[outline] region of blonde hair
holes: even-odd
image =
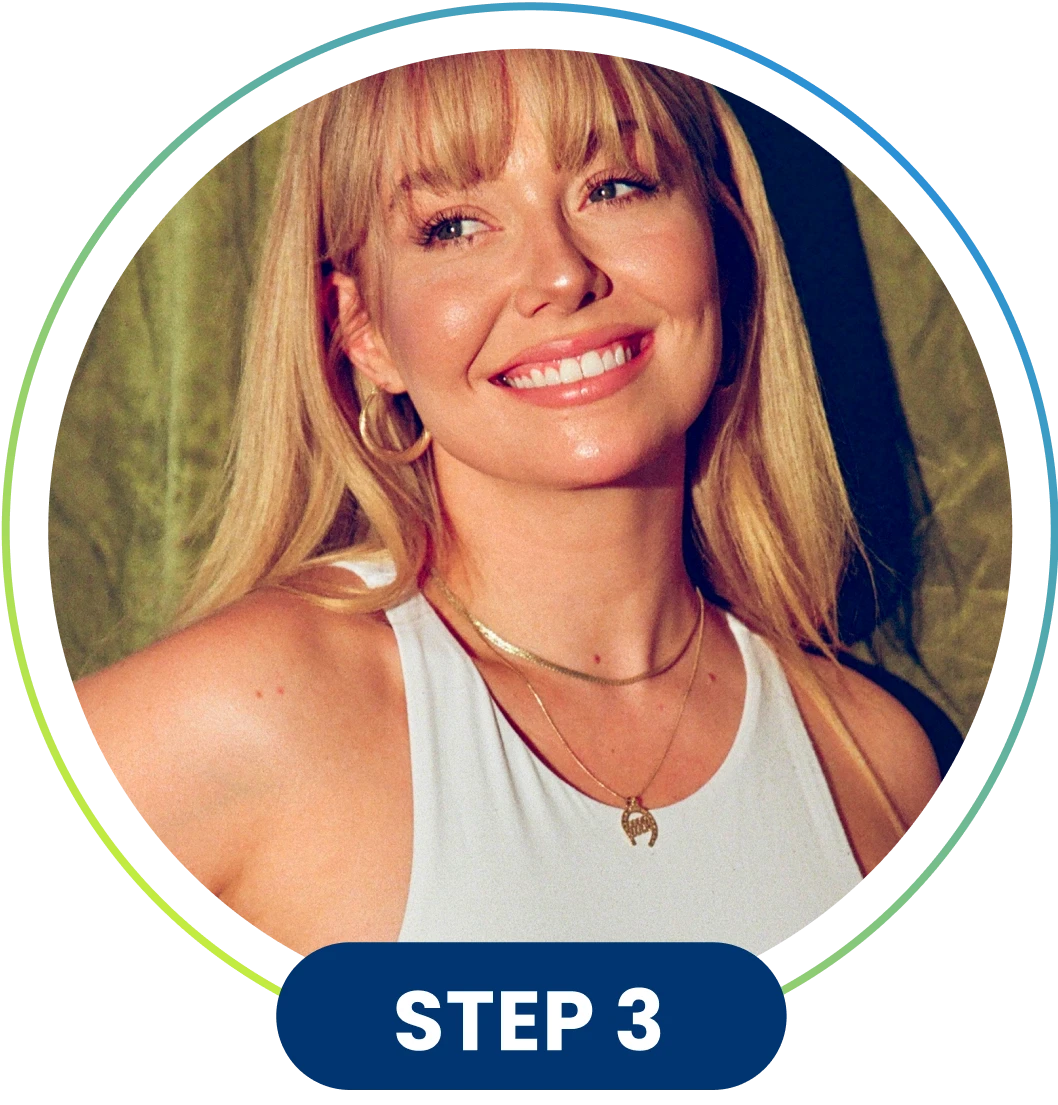
[[[550,51],[508,51],[451,56],[380,73],[326,95],[296,112],[279,183],[251,321],[223,514],[185,605],[184,621],[195,619],[265,585],[288,587],[354,611],[379,610],[401,601],[419,587],[444,534],[430,454],[403,468],[377,461],[363,446],[355,426],[369,388],[340,349],[327,299],[331,270],[360,275],[369,234],[409,173],[436,186],[461,186],[499,174],[507,158],[519,109],[538,122],[558,165],[581,167],[598,151],[627,160],[630,130],[645,168],[688,161],[716,241],[718,265],[724,287],[722,382],[689,434],[685,552],[690,573],[722,603],[788,655],[809,645],[830,654],[837,637],[836,594],[857,533],[825,418],[810,347],[782,245],[752,152],[732,112],[714,89],[694,79],[656,66],[604,56]],[[297,579],[307,566],[377,554],[392,560],[397,573],[391,585],[373,590]],[[392,443],[408,444],[421,429],[414,408],[402,397]]]
[[[621,57],[573,51],[504,50],[451,55],[365,76],[298,109],[275,193],[275,204],[254,299],[223,508],[215,536],[189,591],[180,622],[195,620],[263,585],[294,587],[302,569],[334,559],[385,551],[397,567],[396,579],[387,588],[334,592],[354,609],[382,610],[415,591],[443,534],[429,453],[412,466],[382,464],[364,449],[355,425],[370,387],[347,361],[324,303],[328,270],[355,274],[364,287],[370,317],[381,317],[376,271],[385,254],[365,248],[398,179],[411,173],[437,189],[457,188],[499,175],[511,146],[517,102],[541,127],[558,165],[581,167],[599,150],[618,163],[628,160],[629,122],[638,134],[637,155],[655,173],[664,161],[686,161],[713,229],[724,294],[722,371],[731,386],[717,389],[691,434],[688,466],[690,566],[735,614],[777,645],[813,645],[827,653],[837,638],[837,590],[857,531],[830,438],[803,319],[754,155],[730,109],[712,87],[697,78]],[[406,426],[396,439],[413,440],[421,427],[405,399]]]

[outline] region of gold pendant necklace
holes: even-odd
[[[648,847],[653,847],[657,839],[658,833],[658,828],[656,820],[651,812],[643,807],[638,798],[628,797],[626,801],[626,805],[621,818],[621,826],[633,846],[635,846],[637,836],[649,833]]]
[[[704,600],[700,592],[696,591],[699,607],[695,636],[696,640],[692,673],[682,696],[676,719],[663,752],[650,776],[636,796],[623,795],[606,784],[575,753],[551,716],[539,694],[527,676],[515,666],[479,627],[483,624],[470,615],[466,608],[452,593],[435,573],[432,578],[439,583],[439,588],[454,608],[468,620],[479,636],[503,664],[523,680],[550,727],[566,751],[582,771],[606,792],[624,803],[621,815],[621,827],[631,844],[635,847],[637,837],[649,834],[648,847],[653,847],[658,837],[658,825],[653,813],[643,805],[642,798],[654,781],[667,758],[680,725],[698,671],[704,627]],[[680,653],[686,650],[686,643]]]

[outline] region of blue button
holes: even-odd
[[[786,1003],[777,979],[757,957],[739,947],[717,943],[342,943],[309,954],[290,974],[278,998],[277,1025],[282,1044],[292,1062],[312,1080],[341,1089],[720,1089],[744,1083],[763,1070],[779,1049],[786,1027]]]

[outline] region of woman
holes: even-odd
[[[515,51],[443,58],[372,77],[310,104],[296,115],[258,288],[226,507],[179,632],[79,685],[85,711],[107,757],[137,807],[182,862],[238,913],[299,952],[344,939],[720,939],[762,951],[812,920],[880,861],[932,795],[938,772],[925,735],[894,699],[836,663],[835,597],[856,532],[828,436],[802,320],[753,158],[728,108],[707,85],[656,67],[593,55]]]

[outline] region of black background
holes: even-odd
[[[9,800],[22,799],[13,829],[9,966],[23,1025],[9,1055],[9,1071],[23,1066],[41,1088],[60,1094],[86,1085],[121,1098],[160,1090],[217,1097],[255,1092],[276,1098],[322,1092],[295,1078],[272,1038],[271,1000],[233,977],[170,929],[129,887],[86,830],[17,711],[21,745],[30,749]],[[1040,1065],[1026,975],[1046,952],[1047,917],[1036,897],[1038,840],[1029,826],[1040,790],[1029,791],[1029,776],[1039,777],[1038,744],[1029,738],[960,855],[919,898],[910,914],[883,932],[861,954],[793,999],[793,1032],[773,1074],[744,1093],[894,1095],[984,1090],[991,1082],[1017,1087]],[[1037,31],[1027,27],[950,29],[897,19],[864,27],[817,16],[788,23],[762,19],[713,27],[780,57],[878,121],[930,174],[981,241],[1039,348],[1045,266],[1036,251],[1054,249],[1039,162],[1052,126],[1038,100],[1046,94]],[[208,20],[179,13],[173,25],[64,20],[61,28],[38,25],[46,51],[25,35],[25,69],[8,119],[16,134],[11,168],[29,240],[19,261],[22,334],[35,326],[73,251],[111,198],[173,132],[246,76],[344,28],[291,30],[291,20],[276,21],[273,31],[207,28]],[[43,621],[43,581],[30,602],[31,558],[22,553],[19,597],[32,620]],[[20,472],[22,528],[38,524],[29,490],[43,475]],[[1022,442],[1024,477],[1039,473],[1030,443]],[[561,42],[561,19],[547,33]]]

